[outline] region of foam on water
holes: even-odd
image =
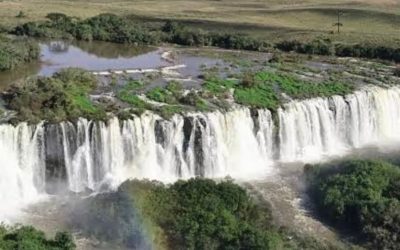
[[[273,172],[275,163],[304,162],[318,162],[333,156],[341,156],[353,149],[366,147],[370,145],[379,146],[398,145],[400,141],[400,93],[399,87],[385,88],[372,87],[344,97],[318,98],[288,103],[278,110],[275,117],[267,110],[260,110],[252,112],[246,108],[237,108],[225,113],[217,111],[209,113],[189,113],[184,116],[176,115],[169,120],[165,120],[153,113],[147,113],[123,122],[114,117],[107,122],[95,122],[79,119],[75,124],[68,122],[52,125],[42,123],[32,127],[23,122],[17,126],[0,125],[0,201],[2,205],[0,214],[5,215],[19,207],[39,199],[41,194],[48,192],[50,183],[58,183],[62,189],[80,192],[90,189],[95,191],[117,187],[122,182],[131,178],[147,178],[168,182],[198,176],[213,178],[221,178],[227,176],[240,179],[251,179],[262,178]]]

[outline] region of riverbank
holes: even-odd
[[[400,52],[397,45],[368,43],[364,38],[356,43],[351,42],[337,41],[326,36],[311,37],[312,39],[299,40],[294,38],[273,42],[253,35],[224,30],[224,32],[210,29],[194,28],[182,22],[170,20],[160,21],[139,21],[133,16],[122,16],[106,13],[82,20],[75,19],[62,13],[48,13],[46,21],[30,22],[19,25],[9,30],[10,33],[17,35],[24,35],[32,37],[49,38],[104,41],[127,44],[137,44],[158,45],[162,43],[168,43],[187,46],[211,46],[228,49],[259,51],[272,51],[276,49],[284,51],[293,51],[300,53],[322,55],[330,55],[378,59],[400,62]]]

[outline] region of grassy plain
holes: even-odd
[[[390,43],[400,46],[400,0],[335,0],[331,1],[317,0],[251,0],[247,1],[231,0],[208,1],[204,0],[137,0],[133,1],[125,0],[116,1],[98,0],[0,0],[0,25],[8,27],[32,20],[43,20],[48,12],[60,12],[77,17],[84,18],[107,12],[123,15],[130,15],[143,19],[156,20],[175,19],[182,20],[193,26],[211,29],[242,32],[251,34],[270,41],[292,38],[303,39],[309,39],[321,35],[327,36],[334,40],[344,40],[350,42],[368,41],[373,43],[384,44]],[[340,35],[334,33],[337,9],[340,9],[344,13],[341,21],[344,25]],[[25,17],[16,17],[20,11],[24,11]]]

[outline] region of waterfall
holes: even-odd
[[[185,116],[176,115],[170,120],[164,120],[160,117],[152,113],[146,113],[139,117],[135,117],[130,120],[120,121],[116,118],[112,118],[106,124],[102,122],[89,122],[84,119],[78,119],[76,127],[70,123],[61,123],[65,166],[68,178],[69,189],[76,192],[82,191],[86,188],[97,190],[108,181],[118,184],[129,178],[142,178],[155,179],[167,182],[175,181],[179,178],[188,178],[198,176],[203,176],[213,178],[224,177],[229,175],[235,178],[242,178],[251,174],[255,176],[269,171],[269,158],[263,147],[271,147],[265,140],[265,136],[259,136],[264,139],[262,148],[254,132],[253,119],[249,110],[243,108],[226,113],[216,112],[203,114],[199,113],[190,113]],[[271,117],[269,111],[263,111],[262,121]]]
[[[316,98],[300,101],[294,101],[284,105],[273,114],[268,110],[251,111],[247,108],[239,107],[227,112],[193,113],[173,116],[169,121],[149,112],[123,121],[113,118],[106,122],[97,122],[80,119],[73,123],[47,124],[43,123],[33,126],[22,123],[17,126],[0,125],[0,166],[2,170],[0,177],[0,200],[2,204],[28,202],[44,193],[55,193],[61,190],[69,190],[76,192],[113,188],[128,178],[146,178],[169,182],[182,178],[201,176],[212,178],[228,177],[250,179],[261,178],[274,170],[274,163],[301,162],[316,162],[332,156],[341,156],[353,149],[389,143],[400,142],[400,88],[396,87],[386,88],[370,87],[344,97]]]
[[[40,193],[44,191],[45,183],[45,170],[43,141],[44,129],[42,123],[37,126],[29,126],[25,123],[22,123],[17,126],[5,125],[0,126],[0,166],[1,170],[0,177],[0,215],[5,216],[14,212],[15,208],[21,205],[34,201],[39,198]]]
[[[342,155],[351,149],[365,147],[371,145],[375,145],[400,142],[400,132],[398,129],[400,126],[400,88],[394,87],[387,89],[375,87],[369,87],[367,90],[359,91],[345,97],[337,96],[330,98],[318,98],[297,102],[291,102],[278,110],[278,114],[280,127],[279,132],[279,161],[284,162],[300,161],[304,162],[317,161],[327,156]]]

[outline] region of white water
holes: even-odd
[[[25,123],[22,123],[17,126],[5,125],[0,126],[0,216],[0,220],[4,220],[15,213],[16,209],[28,203],[36,200],[40,197],[40,193],[44,191],[45,178],[44,174],[44,149],[41,145],[43,140],[43,128],[42,123],[38,125],[37,129],[29,126]]]
[[[129,178],[142,178],[155,179],[167,182],[175,181],[179,178],[188,178],[201,175],[215,178],[229,175],[236,178],[243,178],[253,174],[255,176],[268,173],[269,155],[260,148],[258,141],[253,132],[253,122],[248,109],[239,109],[225,114],[218,112],[204,114],[198,113],[188,114],[185,118],[181,116],[175,116],[169,121],[162,120],[159,116],[149,113],[121,122],[116,118],[109,120],[107,124],[89,122],[83,119],[78,120],[76,128],[70,123],[62,124],[65,165],[67,172],[69,189],[77,192],[82,191],[87,187],[95,190],[106,181],[112,180],[112,184],[118,184]],[[72,147],[66,131],[71,131],[78,140],[73,140],[76,145]],[[245,167],[250,163],[252,167]]]
[[[280,125],[279,139],[280,137],[280,156],[279,160],[283,162],[300,161],[308,162],[317,161],[327,156],[342,155],[351,149],[365,147],[371,145],[386,145],[400,142],[400,101],[400,90],[397,86],[390,89],[384,89],[376,87],[371,87],[366,91],[359,91],[345,98],[337,96],[328,99],[324,98],[317,98],[300,102],[293,102],[287,105],[284,110],[278,110]]]
[[[373,87],[360,91],[346,97],[319,98],[289,103],[277,112],[278,127],[274,125],[271,113],[267,110],[261,110],[252,118],[250,111],[246,108],[239,108],[226,113],[217,112],[209,113],[190,113],[184,117],[176,115],[169,122],[154,114],[148,113],[127,121],[119,121],[115,118],[110,120],[106,124],[101,122],[90,122],[81,118],[76,124],[66,122],[59,125],[60,149],[56,156],[61,157],[62,166],[55,166],[66,173],[65,188],[77,192],[83,191],[87,188],[94,190],[115,186],[129,178],[146,178],[169,182],[181,178],[200,176],[215,178],[228,176],[247,179],[261,178],[274,170],[274,163],[299,161],[306,162],[313,162],[322,160],[332,156],[340,156],[355,148],[360,148],[370,145],[385,145],[400,142],[400,89],[396,87],[388,89]],[[30,126],[23,123],[15,127],[8,125],[0,125],[0,201],[4,210],[35,200],[44,192],[47,181],[45,177],[46,163],[58,159],[51,159],[56,154],[45,154],[51,150],[59,150],[52,148],[46,148],[46,140],[54,140],[53,136],[46,133],[45,125]]]

